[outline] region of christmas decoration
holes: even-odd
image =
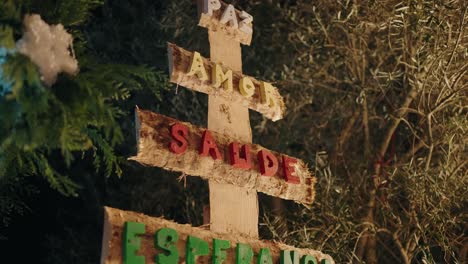
[[[73,40],[71,35],[65,31],[64,27],[60,24],[56,25],[49,25],[41,19],[40,15],[35,14],[31,15],[26,15],[24,18],[25,31],[22,39],[17,42],[17,48],[19,52],[27,56],[39,67],[41,75],[41,79],[46,85],[51,86],[56,80],[58,73],[63,72],[73,75],[78,72],[78,62],[70,52]]]

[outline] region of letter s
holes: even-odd
[[[176,154],[181,154],[185,152],[186,151],[188,146],[188,142],[186,138],[188,134],[188,130],[187,126],[184,125],[179,123],[175,123],[177,124],[172,125],[170,129],[172,140],[169,146],[171,152],[175,153]]]

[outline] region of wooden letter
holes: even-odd
[[[276,103],[275,104],[275,99],[273,95],[274,87],[269,83],[265,82],[261,82],[260,89],[261,104],[268,104],[270,108],[271,107],[275,107]]]
[[[263,149],[258,152],[258,160],[260,169],[260,173],[265,176],[274,176],[278,169],[278,161],[277,159],[272,153],[265,149]]]
[[[234,6],[230,4],[229,4],[222,15],[220,22],[220,23],[224,24],[229,23],[227,24],[234,28],[238,28],[238,22]]]
[[[248,169],[251,168],[251,159],[250,146],[247,144],[243,145],[239,151],[239,143],[235,142],[234,142],[229,145],[229,150],[231,165],[236,168]]]
[[[203,81],[208,80],[208,78],[204,65],[203,60],[201,56],[198,52],[194,52],[193,54],[192,61],[191,65],[188,71],[187,76],[190,76],[197,75],[198,78]]]
[[[151,217],[137,212],[125,211],[104,206],[104,230],[103,234],[101,264],[123,264],[123,247],[125,234],[128,230],[125,223],[134,222],[138,225],[144,224],[145,228],[138,231],[134,238],[140,239],[141,243],[130,252],[142,256],[142,261],[147,260],[148,264],[155,264],[155,256],[159,254],[168,255],[167,246],[176,246],[179,254],[179,259],[176,263],[191,264],[196,256],[196,263],[213,264],[235,264],[237,259],[242,264],[270,264],[269,255],[273,264],[280,264],[281,250],[296,251],[299,256],[314,256],[318,263],[307,262],[298,264],[336,264],[331,257],[316,250],[296,248],[274,241],[267,241],[252,237],[238,234],[233,231],[219,233],[199,227],[195,227],[185,224],[180,224],[158,217]],[[159,238],[157,243],[162,245],[166,248],[155,247],[155,233]],[[218,263],[214,262],[212,255],[220,256]],[[229,247],[229,240],[233,238],[237,241]],[[176,242],[175,235],[171,230],[177,231],[178,239]],[[165,229],[169,232],[164,236],[161,229]],[[209,255],[201,256],[203,252],[209,251]],[[223,256],[226,252],[226,259],[221,263]],[[191,240],[189,247],[187,244],[187,240]],[[125,238],[132,240],[132,235]],[[245,217],[241,211],[240,216]],[[170,236],[170,242],[166,242]],[[196,243],[205,244],[200,246]],[[156,264],[163,264],[157,261]],[[141,230],[145,234],[140,234]],[[135,243],[135,240],[129,242]],[[210,243],[209,247],[206,242]]]
[[[252,262],[253,254],[254,256],[252,248],[248,245],[247,244],[237,243],[236,252],[236,264],[251,264]]]
[[[221,4],[219,0],[203,0],[203,13],[208,14],[206,15],[212,16],[213,12],[213,11],[218,10],[221,8]]]
[[[201,256],[208,255],[209,253],[209,246],[207,242],[197,237],[191,236],[189,235],[187,239],[186,248],[186,264],[195,264],[197,256]]]
[[[308,255],[304,255],[301,259],[300,264],[317,264],[317,261],[315,257],[313,256]]]
[[[259,254],[257,262],[257,264],[271,264],[273,263],[271,254],[269,249],[267,248],[261,248]]]
[[[123,247],[123,264],[144,264],[145,260],[144,256],[138,256],[134,254],[140,249],[141,243],[141,239],[136,235],[141,234],[145,234],[145,225],[141,223],[133,222],[125,222],[124,228]]]
[[[253,30],[251,29],[253,28],[248,25],[253,22],[253,16],[244,11],[243,10],[240,14],[240,18],[244,19],[239,23],[239,30],[249,34],[252,34]]]
[[[184,125],[179,123],[177,123],[171,126],[171,136],[173,139],[170,143],[169,147],[172,153],[179,154],[186,152],[188,145],[187,139],[186,138],[188,134],[188,130],[187,126]]]
[[[154,243],[155,247],[164,251],[164,253],[157,254],[155,259],[156,263],[161,264],[177,264],[179,259],[179,253],[176,244],[178,240],[178,234],[175,229],[167,228],[162,228],[155,233],[154,238]]]
[[[283,155],[282,157],[283,169],[283,174],[286,181],[286,182],[291,183],[298,184],[301,182],[300,181],[299,177],[291,175],[295,173],[295,167],[292,165],[297,163],[297,160],[293,158],[286,156]]]
[[[232,92],[233,90],[233,79],[232,70],[228,70],[224,73],[221,66],[217,64],[215,64],[212,68],[212,83],[215,88],[219,88],[223,83],[223,87],[226,92]]]
[[[203,133],[202,137],[202,141],[200,146],[199,153],[202,156],[207,156],[210,154],[213,159],[215,160],[220,159],[222,158],[215,141],[212,136],[210,132],[206,129]]]
[[[255,87],[252,81],[249,77],[244,77],[240,79],[239,84],[239,90],[242,95],[247,98],[252,97],[255,92]]]
[[[296,251],[282,250],[281,249],[280,256],[280,264],[299,264],[299,255]]]
[[[226,240],[217,239],[213,239],[213,256],[212,263],[215,264],[221,264],[226,261],[227,257],[226,251],[225,250],[230,248],[230,242]]]

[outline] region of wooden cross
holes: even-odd
[[[250,146],[249,153],[253,149],[258,150],[257,160],[245,168],[261,167],[260,172],[255,173],[251,170],[242,170],[211,159],[199,157],[195,149],[187,150],[187,146],[181,151],[169,151],[163,143],[163,138],[171,138],[160,131],[177,130],[171,132],[174,138],[179,133],[199,133],[199,129],[187,123],[185,132],[170,128],[163,129],[163,124],[173,124],[174,121],[160,115],[137,109],[137,129],[139,149],[137,156],[130,158],[143,164],[161,167],[208,179],[210,195],[209,223],[212,231],[227,233],[231,232],[243,234],[253,237],[258,237],[258,207],[257,191],[309,205],[313,200],[315,178],[309,173],[307,165],[302,161],[285,155],[274,153],[252,143],[252,134],[249,118],[249,108],[257,111],[273,121],[283,118],[285,108],[284,102],[277,89],[269,83],[242,74],[241,43],[249,45],[252,37],[252,18],[247,12],[236,10],[233,6],[217,0],[199,0],[200,20],[199,25],[208,28],[210,47],[210,59],[203,58],[198,52],[190,52],[170,43],[168,45],[170,80],[178,85],[208,94],[208,130],[214,134],[218,143],[227,137],[234,142]],[[157,124],[153,120],[167,120]],[[191,146],[200,144],[197,142],[189,142]],[[220,156],[225,152],[216,149]],[[178,135],[183,138],[188,135]],[[220,157],[214,156],[215,160]]]
[[[248,189],[228,184],[217,183],[213,181],[209,181],[210,217],[210,229],[216,232],[227,233],[232,232],[244,234],[253,237],[258,237],[258,220],[259,208],[257,194],[256,190]],[[208,129],[214,131],[221,133],[227,133],[232,137],[250,143],[252,142],[252,131],[250,126],[249,111],[247,107],[237,104],[233,104],[229,100],[219,96],[209,95],[208,104]],[[224,64],[225,66],[237,71],[242,72],[242,62],[240,41],[226,34],[224,30],[214,30],[208,26],[208,30],[210,46],[210,57],[211,61]],[[203,9],[207,10],[206,1],[199,1],[199,6]],[[206,13],[201,12],[201,17],[204,17]],[[212,23],[220,23],[217,19]]]
[[[258,239],[258,206],[257,191],[307,205],[313,203],[315,178],[311,175],[305,162],[252,143],[252,135],[249,119],[249,109],[257,111],[273,121],[281,119],[284,113],[284,102],[277,89],[270,84],[242,74],[241,43],[249,46],[252,36],[252,16],[218,0],[199,0],[200,20],[198,24],[209,29],[210,59],[203,58],[199,53],[187,51],[172,44],[168,44],[170,78],[171,82],[209,95],[208,108],[208,129],[197,127],[153,112],[136,109],[137,156],[129,158],[145,165],[160,167],[193,176],[199,176],[209,181],[210,203],[210,230],[178,224],[167,220],[107,207],[105,209],[101,263],[106,264],[122,263],[131,264],[157,263],[162,264],[187,263],[230,263],[245,264],[254,262],[264,264],[280,263],[285,264],[329,264],[334,263],[331,257],[318,251],[310,249],[300,249],[272,241],[262,241]]]

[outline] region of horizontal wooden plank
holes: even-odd
[[[188,175],[201,177],[216,182],[230,184],[255,190],[273,196],[295,201],[307,206],[313,202],[315,194],[314,187],[316,180],[311,174],[305,162],[298,159],[294,166],[294,176],[299,178],[299,183],[286,182],[282,166],[282,157],[292,158],[276,152],[270,151],[277,159],[280,167],[274,176],[265,176],[260,173],[257,155],[260,150],[268,150],[258,145],[249,144],[252,161],[251,169],[234,168],[229,161],[228,145],[236,140],[241,145],[249,143],[234,139],[221,133],[211,132],[221,154],[222,160],[215,160],[210,156],[204,157],[199,155],[199,149],[203,132],[207,129],[194,126],[189,123],[181,122],[163,115],[144,110],[136,109],[136,130],[138,148],[137,155],[129,158],[143,164],[149,166],[161,167],[169,170],[182,172]],[[172,153],[168,146],[172,140],[169,128],[176,123],[182,124],[188,127],[188,133],[187,137],[188,147],[184,153],[178,154]]]
[[[224,1],[219,0],[221,6],[218,10],[214,10],[211,15],[204,12],[205,8],[205,0],[198,0],[199,20],[199,26],[204,27],[212,31],[220,31],[227,35],[235,41],[245,45],[250,45],[251,43],[253,32],[253,24],[251,23],[245,24],[249,28],[248,32],[243,31],[238,28],[240,27],[233,27],[230,25],[221,23],[221,18],[228,5]],[[235,9],[236,15],[239,18],[241,18],[241,10]],[[239,19],[238,22],[240,23],[242,19]],[[215,0],[213,1],[219,1]]]
[[[221,88],[215,88],[211,82],[211,78],[204,81],[200,80],[196,75],[187,76],[191,64],[194,53],[181,48],[174,44],[168,42],[168,53],[169,63],[170,81],[178,85],[203,93],[216,96],[221,96],[229,100],[233,104],[241,105],[260,113],[273,121],[276,121],[283,118],[285,110],[285,106],[284,101],[277,88],[273,87],[272,92],[272,96],[275,102],[274,106],[261,102],[260,91],[260,87],[262,82],[252,77],[246,76],[239,72],[233,70],[233,92],[227,91]],[[239,81],[244,77],[249,77],[252,81],[255,87],[255,91],[254,95],[250,97],[246,97],[241,94],[238,87]],[[207,76],[211,76],[211,72],[215,64],[208,59],[202,57],[204,66],[207,72]],[[221,66],[224,72],[229,70],[227,67]]]
[[[123,251],[125,227],[125,223],[131,222],[144,224],[144,234],[137,235],[136,239],[140,239],[140,244],[134,252],[136,256],[141,256],[145,259],[145,263],[155,263],[154,259],[157,255],[162,253],[162,250],[155,248],[154,239],[154,234],[163,228],[169,228],[174,230],[178,233],[178,238],[175,244],[179,254],[179,259],[178,263],[185,263],[186,257],[186,246],[188,236],[196,237],[208,243],[209,247],[208,255],[197,257],[196,263],[212,263],[213,239],[220,239],[230,241],[230,248],[226,250],[226,259],[225,263],[235,263],[236,251],[235,253],[236,244],[241,243],[250,246],[254,253],[253,259],[256,263],[260,249],[265,248],[269,249],[274,263],[279,263],[280,254],[282,250],[292,251],[296,251],[300,257],[306,255],[311,256],[320,263],[334,264],[333,260],[330,256],[318,251],[310,249],[300,249],[277,242],[260,240],[233,233],[217,233],[201,228],[180,224],[161,218],[147,216],[143,214],[129,211],[125,211],[109,207],[105,207],[104,231],[103,235],[101,261],[102,264],[112,264],[123,263]],[[135,237],[129,241],[134,243]]]

